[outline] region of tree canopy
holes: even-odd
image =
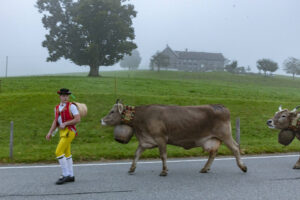
[[[153,71],[155,66],[156,68],[157,66],[157,70],[160,71],[160,68],[163,67],[168,67],[170,64],[170,60],[169,56],[166,55],[160,52],[157,52],[156,54],[151,57],[150,62],[150,66]]]
[[[300,60],[293,57],[290,57],[286,59],[283,64],[284,66],[284,68],[283,68],[286,72],[286,73],[294,75],[293,76],[293,80],[295,76],[296,75],[300,75]]]
[[[265,77],[267,73],[269,71],[270,73],[275,72],[278,68],[278,64],[275,62],[269,59],[261,59],[257,61],[257,68],[260,70],[264,71]]]
[[[42,20],[44,27],[50,31],[46,35],[46,40],[42,42],[42,46],[47,48],[49,53],[48,61],[54,62],[62,58],[68,59],[80,66],[90,66],[89,76],[99,76],[99,66],[110,66],[118,62],[122,59],[125,54],[130,54],[131,51],[137,47],[133,40],[135,37],[132,25],[132,19],[137,16],[133,5],[126,3],[125,5],[126,0],[37,0],[36,6],[40,13],[44,13]]]
[[[236,70],[238,66],[238,62],[236,61],[232,61],[231,63],[226,65],[225,68],[226,71],[231,73],[235,73]]]
[[[128,55],[124,56],[124,57],[120,62],[120,66],[123,68],[128,68],[129,70],[133,70],[138,68],[141,62],[141,58],[138,50],[133,50],[131,54],[132,55]]]

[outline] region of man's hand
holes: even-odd
[[[47,135],[46,134],[46,139],[49,140],[51,139],[53,131],[55,130],[56,127],[57,129],[57,121],[54,119],[50,129]]]
[[[61,125],[60,123],[60,128],[63,129],[67,126],[65,125],[67,124],[63,123]]]
[[[46,139],[49,141],[51,138],[51,133],[50,132],[46,135]]]

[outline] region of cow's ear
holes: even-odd
[[[289,112],[288,116],[290,120],[295,120],[296,119],[297,121],[296,117],[297,119],[297,114],[294,112]]]
[[[117,105],[119,113],[121,114],[123,111],[123,105],[119,103]]]

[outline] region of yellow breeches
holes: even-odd
[[[65,155],[67,158],[71,156],[71,143],[75,136],[75,132],[72,131],[67,128],[63,129],[62,129],[59,131],[60,135],[60,140],[56,149],[56,157],[59,157]]]

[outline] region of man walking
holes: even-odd
[[[60,139],[58,145],[56,149],[56,156],[58,160],[62,170],[62,176],[57,180],[56,184],[62,184],[66,182],[74,182],[75,178],[73,172],[73,164],[71,152],[71,143],[77,134],[75,125],[80,122],[80,117],[79,112],[76,106],[69,101],[69,96],[71,93],[69,89],[63,88],[58,91],[60,99],[60,103],[55,108],[55,118],[49,131],[46,137],[47,141],[51,139],[53,131],[58,127],[59,129]]]

